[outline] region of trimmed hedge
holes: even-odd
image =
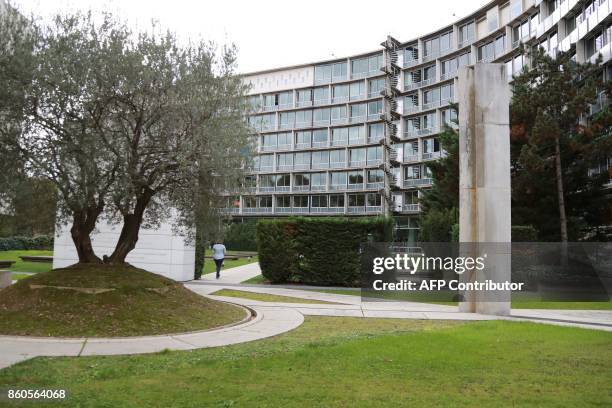
[[[533,226],[529,225],[525,226],[511,226],[511,242],[534,242],[538,241],[538,232]]]
[[[30,237],[25,237],[21,236],[0,238],[0,251],[21,250],[49,250],[53,249],[54,236],[50,235],[40,235],[42,236]]]
[[[359,254],[360,244],[370,239],[375,242],[389,242],[392,236],[392,220],[385,218],[362,218],[358,219],[327,217],[323,218],[295,218],[258,221],[257,235],[259,262],[264,277],[274,283],[293,282],[320,285],[356,286],[360,284],[360,259]]]

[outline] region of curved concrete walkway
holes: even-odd
[[[22,336],[0,336],[0,369],[21,361],[38,356],[77,356],[139,354],[159,352],[165,350],[187,350],[228,345],[252,341],[274,336],[296,328],[303,323],[304,317],[300,312],[289,308],[261,308],[256,306],[251,308],[256,312],[256,317],[244,323],[219,329],[181,334],[122,338],[42,338]],[[234,298],[228,301],[235,303]]]

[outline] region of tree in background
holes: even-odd
[[[448,242],[453,240],[452,230],[454,225],[458,223],[459,195],[459,133],[453,127],[447,126],[439,136],[441,148],[445,153],[440,159],[425,163],[432,173],[433,184],[431,189],[423,190],[420,201],[423,212],[420,221],[420,240],[426,242]]]
[[[532,67],[514,78],[511,114],[513,223],[537,226],[542,240],[566,242],[580,237],[580,230],[588,224],[595,226],[601,222],[600,211],[606,203],[602,186],[608,175],[595,175],[589,170],[611,154],[610,143],[610,116],[608,107],[589,121],[584,120],[590,114],[590,105],[596,101],[597,93],[607,87],[602,81],[602,69],[600,64],[575,64],[570,54],[560,53],[554,60],[540,48],[535,48],[528,53]]]

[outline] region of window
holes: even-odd
[[[426,153],[433,153],[438,152],[440,151],[440,147],[439,142],[437,138],[431,138],[427,139],[423,139],[422,141],[423,145],[423,152]]]
[[[264,109],[268,110],[272,109],[277,105],[276,100],[276,95],[274,94],[263,95],[264,101]]]
[[[288,208],[291,206],[290,203],[290,196],[277,196],[276,199],[276,207],[279,208]]]
[[[457,112],[453,109],[447,109],[442,111],[442,123],[448,126],[455,125],[457,121]]]
[[[329,103],[329,88],[327,87],[317,87],[319,88],[314,88],[314,104],[317,105],[325,104]]]
[[[437,37],[432,39],[426,40],[424,42],[424,56],[427,57],[432,57],[439,54],[440,46],[439,37]]]
[[[297,90],[297,106],[311,106],[312,104],[312,90],[310,89],[305,89],[301,90]]]
[[[382,205],[381,196],[380,194],[368,193],[366,196],[366,205],[369,207],[378,207]]]
[[[488,31],[490,32],[495,30],[499,28],[498,19],[498,10],[496,8],[489,10],[487,13],[487,23]]]
[[[278,102],[279,108],[285,108],[292,107],[293,105],[293,93],[294,92],[290,91],[289,92],[285,92],[279,93],[278,98]]]
[[[260,188],[264,189],[267,191],[273,190],[276,184],[276,177],[278,176],[272,175],[264,175],[260,176]]]
[[[314,130],[312,136],[312,146],[315,147],[324,147],[328,145],[328,132],[325,128],[325,130]]]
[[[421,174],[420,169],[420,165],[414,165],[412,166],[408,166],[404,167],[404,180],[415,179],[419,179]]]
[[[349,207],[361,207],[365,206],[365,194],[349,194],[348,197],[348,203]]]
[[[340,62],[338,63],[334,63],[332,66],[332,77],[334,81],[346,80],[347,76],[347,62]]]
[[[363,126],[355,126],[348,128],[348,141],[349,145],[362,144],[366,143],[365,142],[365,127]]]
[[[291,147],[292,143],[292,134],[287,132],[283,133],[279,133],[278,136],[278,148],[281,149],[287,149]]]
[[[308,208],[309,206],[309,197],[303,195],[293,196],[293,207],[296,208]]]
[[[316,152],[312,152],[312,167],[316,169],[317,168],[328,168],[329,166],[329,151],[314,151]]]
[[[410,157],[411,158],[415,158],[415,156],[418,156],[418,143],[419,142],[415,141],[410,143],[405,143],[403,146],[403,152],[404,160],[405,160]]]
[[[311,173],[310,177],[311,181],[312,188],[320,190],[325,189],[325,188],[327,184],[327,177],[326,173]]]
[[[418,118],[410,118],[405,121],[405,123],[406,133],[410,135],[415,135],[416,133],[420,128],[420,119]]]
[[[350,166],[364,166],[366,163],[366,149],[364,148],[358,148],[354,149],[350,149]]]
[[[383,170],[377,170],[379,169],[375,170],[367,170],[367,183],[384,183],[384,174]]]
[[[261,208],[271,208],[272,206],[272,197],[270,196],[262,196],[258,198],[259,206]]]
[[[358,185],[362,186],[364,181],[363,171],[350,171],[352,172],[348,172],[348,180],[349,188],[351,188],[351,184],[354,188],[357,184]]]
[[[330,109],[328,108],[324,108],[320,109],[315,109],[313,113],[313,122],[315,125],[324,124],[329,124],[330,120]]]
[[[342,102],[348,100],[349,94],[349,86],[345,84],[346,85],[335,85],[333,88],[333,95],[332,100],[334,103],[338,102]]]
[[[278,175],[276,181],[276,186],[279,187],[290,187],[290,175],[288,174],[284,174],[282,175]]]
[[[299,131],[295,133],[296,142],[295,140],[296,148],[300,148],[309,147],[311,146],[311,142],[312,132],[310,131]]]
[[[324,65],[320,66],[315,66],[315,82],[321,83],[325,82],[329,82],[331,81],[332,71],[332,66],[330,65]]]
[[[333,128],[332,131],[332,145],[335,146],[342,145],[346,145],[348,142],[348,128]]]
[[[295,153],[294,163],[294,167],[297,169],[308,169],[310,168],[311,158],[311,153],[309,152],[297,152],[299,153]]]
[[[261,107],[261,99],[259,95],[253,95],[248,97],[247,102],[249,106],[251,111],[258,111]]]
[[[350,84],[349,92],[350,100],[352,100],[363,99],[365,95],[365,83],[364,81],[360,81],[358,82],[354,82]]]
[[[367,150],[367,164],[370,165],[375,165],[381,163],[383,159],[383,147],[381,146],[376,146],[372,147],[368,147]]]
[[[277,154],[277,169],[291,168],[293,165],[293,154],[291,153],[285,153],[281,154]]]
[[[372,73],[379,71],[380,69],[383,65],[383,57],[382,53],[372,56],[368,57],[369,72]]]
[[[368,142],[371,143],[375,143],[384,138],[384,125],[381,123],[377,123],[375,124],[370,124],[368,127]]]
[[[373,101],[368,103],[368,118],[377,117],[382,113],[383,107],[383,102],[380,100],[376,100],[378,101]]]
[[[433,65],[423,69],[423,79],[426,80],[435,80],[436,78],[436,67],[437,66]]]
[[[379,79],[373,79],[369,81],[369,97],[372,97],[379,96],[384,88],[385,84],[385,80],[381,78],[377,78]]]
[[[262,138],[262,146],[263,150],[272,150],[276,149],[277,145],[277,136],[276,134],[273,134],[269,135],[263,135]]]
[[[329,158],[330,166],[337,168],[340,167],[344,167],[346,164],[346,151],[344,150],[330,150],[329,153]]]
[[[430,113],[423,116],[423,128],[426,129],[431,129],[436,127],[437,123],[436,117],[437,119],[436,113]]]
[[[451,58],[453,59],[446,60],[441,62],[441,75],[445,76],[445,79],[449,78],[450,76],[455,74],[458,68],[457,62],[458,62],[457,58]]]
[[[295,114],[295,126],[298,127],[306,127],[311,125],[312,123],[312,110],[305,110],[303,111],[296,111]]]
[[[329,207],[339,208],[343,208],[344,206],[344,195],[340,194],[333,194],[329,196]]]
[[[511,0],[510,13],[510,18],[513,19],[517,17],[521,14],[522,10],[522,0]]]
[[[406,47],[404,51],[404,59],[406,62],[417,61],[418,59],[418,49],[417,45],[409,45],[411,46]]]
[[[473,21],[464,25],[459,28],[459,41],[462,46],[473,41],[475,32],[475,28],[474,23]]]
[[[280,113],[280,128],[283,129],[289,129],[294,127],[295,123],[295,112],[284,112]]]
[[[576,27],[576,17],[572,15],[572,16],[567,17],[565,20],[565,25],[566,35],[569,35]]]
[[[440,101],[440,88],[434,88],[432,89],[426,90],[423,94],[423,103],[426,104],[430,104],[435,103]]]
[[[440,100],[444,102],[445,101],[452,101],[454,96],[454,88],[453,83],[448,83],[450,84],[443,85],[440,89]]]
[[[440,50],[443,52],[449,50],[453,48],[453,35],[452,31],[448,31],[450,32],[445,33],[440,36]]]
[[[348,115],[347,114],[347,108],[346,104],[341,106],[336,106],[331,108],[331,117],[332,123],[343,123],[345,122]]]
[[[499,36],[495,41],[495,46],[494,55],[498,56],[503,54],[505,50],[505,36]]]
[[[267,155],[262,155],[258,156],[259,162],[259,169],[263,171],[271,171],[273,167],[274,161],[274,156],[271,154]]]
[[[470,64],[471,56],[471,52],[467,52],[458,57],[458,68],[461,67],[466,66]]]
[[[296,174],[294,177],[294,185],[297,186],[309,186],[310,184],[310,175],[308,174]]]
[[[364,103],[360,104],[356,104],[350,105],[350,117],[353,118],[359,118],[363,119],[366,117],[366,113],[367,105]]]
[[[345,187],[347,184],[347,173],[345,172],[332,172],[331,175],[331,184],[332,186],[341,187]]]
[[[315,196],[311,196],[311,207],[316,208],[325,208],[328,206],[327,203],[327,196],[323,195],[317,195]]]
[[[366,58],[362,58],[360,59],[352,60],[351,63],[351,72],[353,76],[359,76],[366,75],[369,69],[368,64],[368,59]]]

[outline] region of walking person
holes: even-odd
[[[220,279],[220,273],[222,265],[223,265],[226,252],[226,248],[221,241],[217,241],[212,247],[213,254],[213,258],[216,265],[216,279]]]

